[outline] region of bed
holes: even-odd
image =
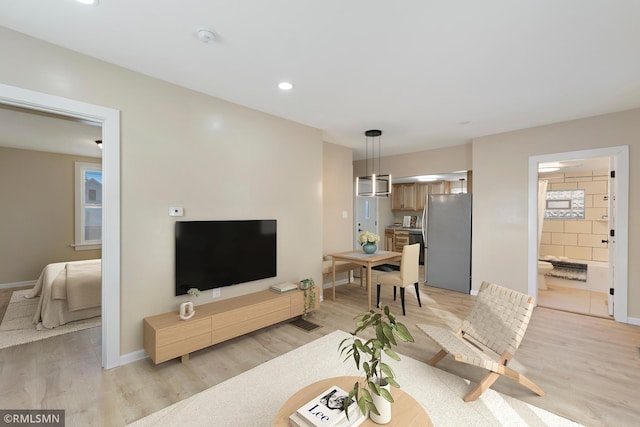
[[[101,259],[54,263],[47,265],[42,271],[34,287],[25,297],[30,298],[40,297],[33,321],[37,329],[51,329],[73,321],[95,317],[101,315]]]

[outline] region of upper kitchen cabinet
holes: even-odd
[[[415,188],[416,196],[416,210],[421,211],[424,209],[425,205],[426,197],[429,193],[430,183],[416,183],[416,190]]]
[[[427,194],[441,194],[448,193],[449,187],[447,182],[439,181],[441,182],[421,183],[413,183],[393,184],[392,197],[392,210],[409,211],[420,211],[424,209],[425,202]]]
[[[412,210],[412,211],[417,209],[416,202],[416,183],[403,183],[401,184],[393,184],[392,189],[392,210]]]

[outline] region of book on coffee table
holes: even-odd
[[[316,397],[300,408],[290,417],[290,424],[295,427],[316,427],[320,426],[327,427],[339,427],[356,426],[363,422],[366,416],[360,413],[359,408],[353,398],[349,406],[349,420],[343,408],[344,399],[348,398],[348,393],[342,389],[336,386],[332,386],[324,392]],[[304,421],[307,424],[299,424]]]
[[[359,411],[349,415],[349,420],[345,417],[343,421],[333,427],[356,427],[363,423],[368,417],[368,414],[363,414]],[[294,413],[289,416],[289,427],[314,427],[316,425],[310,424],[296,413]]]

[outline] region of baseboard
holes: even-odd
[[[147,358],[148,356],[144,349],[143,349],[136,351],[123,355],[120,356],[120,366],[134,362],[140,360]]]
[[[353,278],[350,282],[349,279],[345,278],[346,279],[337,280],[336,283],[337,286],[355,282],[355,278]],[[327,282],[323,283],[323,287],[324,289],[331,288],[332,286],[332,281]]]
[[[640,318],[627,317],[627,323],[630,324],[640,326]]]
[[[10,283],[0,284],[0,289],[7,289],[21,287],[33,285],[38,281],[36,280],[29,280],[31,281],[16,282]]]

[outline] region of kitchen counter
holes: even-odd
[[[393,230],[406,230],[410,232],[411,233],[422,233],[422,228],[411,228],[399,226],[395,226],[391,225],[393,226],[386,226],[386,229]]]

